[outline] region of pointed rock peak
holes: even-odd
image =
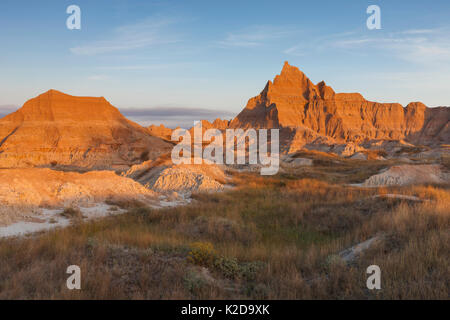
[[[322,99],[330,99],[334,98],[335,94],[334,90],[330,87],[326,85],[325,81],[322,81],[317,84],[317,88],[319,89],[320,95]]]
[[[266,84],[264,88],[261,92],[261,95],[266,96],[272,85],[273,84],[271,80],[269,80]]]
[[[289,82],[296,83],[300,83],[304,86],[305,85],[314,86],[308,77],[297,67],[290,65],[286,60],[280,74],[276,76],[273,83],[276,84],[281,82],[283,83],[287,81]]]
[[[289,63],[288,61],[285,61],[283,66],[283,70],[287,69],[291,67],[292,67]]]
[[[277,75],[273,81],[273,83],[268,85],[263,93],[264,94],[267,90],[267,94],[271,96],[276,95],[303,96],[307,100],[316,96],[318,96],[318,90],[316,87],[305,74],[301,71],[297,67],[289,65],[289,63],[285,61],[281,74]]]
[[[290,65],[288,61],[285,61],[281,72],[281,75],[286,75],[298,73],[303,74],[300,70],[300,69],[294,66]]]

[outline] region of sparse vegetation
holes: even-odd
[[[402,154],[413,155],[421,152],[427,150],[431,149],[430,148],[426,146],[404,146],[397,150],[396,154]]]
[[[123,198],[125,199],[106,199],[105,203],[111,206],[113,206],[110,211],[117,211],[118,209],[119,208],[128,210],[131,209],[142,208],[146,206],[144,203],[138,200],[134,199],[129,199]]]
[[[191,250],[188,255],[188,261],[194,264],[197,264],[203,266],[208,267],[212,265],[216,258],[216,252],[215,252],[212,244],[207,242],[196,242],[191,245]]]
[[[448,170],[450,170],[450,155],[443,154],[441,157],[441,162],[444,167]]]
[[[77,208],[67,207],[69,208],[65,208],[64,210],[60,215],[66,218],[71,219],[82,219],[83,217],[83,215],[81,211]]]
[[[320,164],[313,167],[309,177],[301,177],[301,172],[268,177],[250,173],[236,173],[233,177],[234,189],[214,194],[195,194],[193,202],[186,206],[155,210],[139,205],[113,203],[118,207],[127,208],[128,213],[47,232],[27,238],[6,239],[0,240],[0,298],[15,299],[39,299],[43,298],[66,299],[237,299],[448,299],[450,262],[448,258],[450,239],[450,185],[377,188],[359,188],[337,184],[332,181],[354,181],[360,179],[355,162],[337,163],[335,173],[326,174],[328,169]],[[338,254],[343,250],[368,239],[379,233],[386,234],[383,240],[367,250],[351,265],[342,262]],[[80,265],[82,272],[82,291],[72,291],[65,289],[66,267],[73,264]],[[371,291],[366,288],[366,268],[374,263],[382,269],[382,291]],[[375,196],[382,194],[399,194],[419,197],[422,201]],[[369,161],[359,170],[365,174],[381,164]]]

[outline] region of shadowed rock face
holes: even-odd
[[[379,103],[367,101],[358,93],[337,93],[323,81],[315,85],[296,67],[290,66],[286,61],[280,75],[276,76],[273,82],[269,81],[260,95],[250,99],[245,109],[231,122],[230,127],[235,128],[281,128],[291,136],[291,143],[301,146],[318,140],[333,141],[337,143],[350,142],[360,143],[366,140],[378,139],[383,140],[400,140],[404,139],[417,144],[435,144],[450,143],[450,108],[429,108],[419,102],[411,103],[405,108],[397,103]]]
[[[0,120],[0,167],[53,166],[64,166],[90,168],[126,168],[131,165],[157,156],[163,152],[170,150],[170,145],[158,138],[150,135],[145,129],[123,117],[119,111],[103,98],[85,97],[75,97],[51,90],[26,102],[22,108]]]

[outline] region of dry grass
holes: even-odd
[[[256,174],[244,173],[235,174],[233,178],[234,189],[219,194],[197,194],[189,206],[156,210],[130,205],[128,213],[45,233],[24,239],[5,239],[0,241],[0,298],[15,299],[223,299],[231,298],[252,299],[448,299],[449,285],[450,186],[423,186],[367,189],[335,184],[334,181],[354,181],[379,167],[380,163],[368,161],[366,167],[359,168],[364,174],[357,174],[355,162],[342,161],[332,172],[322,162],[312,167],[314,177],[299,178],[299,173],[272,177],[262,177]],[[378,234],[385,234],[384,240],[368,250],[354,264],[348,265],[336,258],[340,251]],[[69,291],[65,286],[67,265],[78,264],[82,271],[82,291]],[[366,267],[373,264],[379,265],[382,271],[382,291],[369,291],[366,287]],[[402,199],[376,198],[372,196],[386,193],[413,195],[429,201],[417,202]]]
[[[428,150],[430,150],[430,148],[426,146],[402,146],[398,151],[397,149],[396,154],[405,154],[412,155]]]
[[[281,174],[281,178],[296,179],[306,178],[315,179],[332,183],[346,184],[357,183],[361,183],[369,177],[394,164],[395,162],[391,160],[387,161],[371,160],[362,160],[326,157],[309,157],[313,159],[313,167],[295,168],[286,168],[285,173]]]
[[[106,199],[105,203],[111,206],[117,207],[123,209],[127,209],[125,210],[140,208],[146,207],[145,203],[141,201],[134,199],[111,199]],[[117,210],[117,209],[118,208],[114,209]]]
[[[450,170],[450,155],[448,154],[442,154],[441,157],[441,164],[448,170]]]

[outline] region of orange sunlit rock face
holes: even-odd
[[[170,145],[158,138],[150,135],[147,130],[123,117],[121,113],[104,98],[84,97],[75,97],[53,90],[51,90],[26,102],[22,108],[0,120],[0,167],[51,166],[71,166],[87,168],[114,168],[127,167],[135,163],[141,162],[143,158],[153,158],[169,149]]]
[[[372,139],[389,140],[400,140],[404,139],[414,143],[427,144],[440,144],[450,140],[450,130],[449,126],[450,114],[450,108],[429,108],[419,102],[411,103],[405,107],[397,103],[379,103],[368,101],[359,93],[337,93],[323,81],[315,85],[296,67],[292,66],[286,61],[280,74],[273,81],[269,81],[260,95],[250,99],[244,110],[231,122],[230,127],[257,128],[289,128],[291,143],[299,147],[317,140],[339,142],[361,142]]]

